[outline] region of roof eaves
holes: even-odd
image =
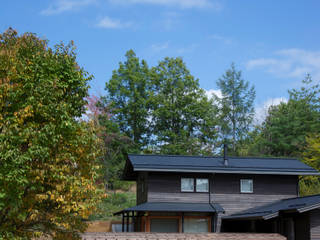
[[[276,212],[266,215],[262,217],[265,221],[266,220],[280,216],[279,215],[279,211],[276,211]]]
[[[222,170],[211,169],[213,170],[201,169],[188,169],[176,168],[172,169],[164,168],[152,168],[138,167],[134,167],[134,171],[140,171],[161,172],[189,172],[210,173],[226,173],[247,174],[259,174],[280,175],[297,175],[320,176],[320,173],[316,171],[278,171],[274,170],[270,171],[266,170],[234,170],[230,169]]]
[[[299,208],[296,210],[300,213],[301,213],[312,210],[318,208],[320,208],[320,203],[317,203],[315,204],[301,208]]]

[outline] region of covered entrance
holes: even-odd
[[[123,232],[128,229],[127,225],[131,222],[134,226],[134,231],[139,232],[149,232],[194,233],[202,233],[215,232],[218,223],[217,216],[224,211],[219,204],[199,203],[182,203],[148,202],[124,210],[114,214],[117,215],[122,214]]]

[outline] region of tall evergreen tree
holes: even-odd
[[[216,138],[216,112],[212,103],[207,98],[203,89],[199,88],[199,81],[192,76],[181,58],[165,58],[158,66],[153,68],[152,72],[153,80],[153,98],[152,96],[153,106],[152,118],[153,126],[153,133],[161,153],[174,154],[208,154],[212,153],[212,149],[213,143]]]
[[[237,145],[242,142],[247,135],[250,129],[254,114],[254,108],[253,104],[255,99],[255,90],[253,86],[250,87],[248,82],[243,79],[241,71],[237,71],[235,67],[234,63],[232,63],[231,68],[226,71],[222,78],[218,79],[217,84],[222,93],[222,97],[215,96],[219,107],[219,122],[221,133],[221,137],[223,141],[230,141],[232,146],[233,154],[236,154],[237,150]]]
[[[150,95],[149,90],[149,69],[145,60],[140,61],[132,49],[126,53],[126,60],[124,63],[120,62],[118,69],[113,71],[112,77],[109,82],[106,83],[106,89],[108,93],[107,97],[103,99],[103,105],[111,104],[112,120],[116,122],[120,128],[120,132],[131,138],[135,144],[139,147],[145,146],[147,143],[150,135],[148,118],[149,110],[148,103]]]

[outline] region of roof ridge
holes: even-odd
[[[211,156],[193,155],[182,155],[164,154],[143,154],[129,153],[128,156],[148,156],[167,157],[184,157],[203,158],[212,158],[221,159],[224,157],[222,156]],[[275,160],[280,160],[278,159],[285,160],[292,160],[301,161],[297,158],[292,158],[274,157],[269,157],[251,156],[228,156],[229,159],[240,159],[238,160],[245,159],[256,159]]]

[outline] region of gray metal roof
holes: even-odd
[[[245,219],[265,219],[265,220],[276,217],[278,216],[280,211],[284,212],[288,211],[292,212],[292,211],[300,213],[312,210],[320,207],[320,195],[311,195],[313,196],[300,197],[281,200],[276,202],[259,207],[254,208],[235,214],[223,218],[226,219],[238,220]]]
[[[318,171],[296,159],[286,158],[271,158],[249,157],[228,157],[228,166],[224,165],[222,157],[187,156],[175,155],[147,155],[129,154],[128,159],[131,165],[133,171],[150,171],[173,172],[192,172],[215,173],[231,173],[264,174],[302,175],[320,175]]]
[[[123,212],[133,212],[131,211],[144,212],[148,211],[157,212],[204,212],[208,213],[213,212],[224,212],[224,210],[219,204],[215,203],[209,204],[211,203],[184,203],[164,202],[147,202],[142,204],[134,206],[135,207],[128,208],[114,214],[115,215],[117,215]]]

